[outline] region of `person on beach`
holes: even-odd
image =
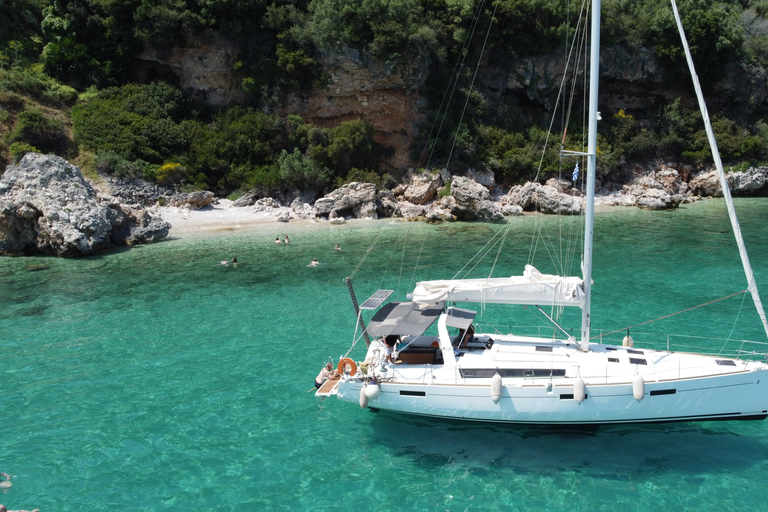
[[[342,250],[338,244],[335,245],[335,250],[338,251],[342,251]]]
[[[334,370],[332,365],[329,361],[321,370],[315,380],[315,388],[319,389],[323,384],[326,380],[337,378],[338,376]]]

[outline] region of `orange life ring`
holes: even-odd
[[[350,358],[342,358],[339,362],[337,367],[337,371],[340,375],[344,373],[345,366],[350,365],[351,367],[350,376],[354,376],[357,370],[357,366],[355,362]]]

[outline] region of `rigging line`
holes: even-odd
[[[468,276],[469,274],[490,251],[496,244],[495,240],[499,233],[495,233],[488,241],[485,245],[478,250],[452,278],[453,279],[457,279],[459,275],[464,275],[464,277]],[[477,258],[477,263],[470,268],[471,269],[465,272],[464,271],[470,264],[476,260]]]
[[[488,277],[491,278],[494,270],[497,263],[503,247],[508,233],[511,225],[508,221],[507,226],[503,231],[503,235],[501,237],[501,242],[499,245],[499,247]]]
[[[367,250],[349,277],[351,278],[355,276],[355,275],[361,267],[366,259],[373,249],[377,243],[382,234],[383,230],[380,230],[376,237]]]
[[[403,235],[401,257],[400,264],[400,268],[398,276],[398,282],[396,290],[396,297],[399,297],[401,281],[402,277],[405,258],[406,244],[408,237],[408,233],[410,229],[410,225],[404,231]]]
[[[705,303],[673,313],[651,320],[646,321],[641,323],[619,329],[607,333],[603,333],[591,337],[590,339],[593,339],[602,337],[629,329],[632,329],[636,327],[670,317],[686,312],[730,298],[747,292],[749,290],[742,290],[742,291]]]
[[[572,73],[568,107],[563,109],[566,114],[565,126],[566,130],[570,122],[570,115],[573,109],[573,105],[576,91],[577,78],[582,65],[582,57],[585,53],[585,49],[587,44],[587,31],[581,22],[583,13],[585,20],[588,15],[588,7],[586,13],[584,4],[582,4],[582,8],[574,37],[574,45],[578,41],[578,46],[576,50],[571,53],[575,55]],[[586,73],[583,73],[584,82],[582,104],[586,105],[585,91],[587,90],[586,83]],[[585,131],[583,120],[586,109],[582,109],[582,142]],[[563,144],[565,141],[565,133],[564,131]],[[563,75],[567,75],[567,71]]]
[[[429,146],[429,142],[434,132],[435,125],[440,118],[440,123],[435,136],[435,141],[432,145],[428,159],[424,168],[428,168],[434,154],[436,145],[446,119],[448,108],[458,85],[460,70],[464,68],[464,64],[469,53],[469,46],[474,36],[482,8],[486,1],[482,0],[478,5],[473,16],[473,21],[462,45],[460,53],[461,55],[454,66],[449,82],[440,105],[437,110],[438,114],[435,119],[426,142],[425,147],[420,157],[419,164],[423,160],[424,154]],[[443,112],[443,106],[445,106],[445,111]],[[450,95],[447,94],[450,89]],[[442,111],[442,117],[439,115]]]
[[[746,293],[742,298],[742,302],[740,306],[730,332],[719,352],[718,355],[722,354],[722,353],[726,346],[729,341],[731,340],[737,324],[741,313],[744,307],[744,303],[746,300]]]
[[[577,39],[574,36],[574,40],[571,45],[570,55],[566,63],[566,70],[564,71],[560,86],[558,90],[558,94],[555,103],[554,108],[557,109],[563,94],[563,90],[567,80],[569,63],[573,54]],[[544,148],[541,155],[539,165],[536,173],[535,180],[537,180],[540,174],[546,152],[546,148],[548,147],[552,128],[554,124],[556,113],[554,113],[551,120],[547,134],[545,137]],[[580,16],[578,25],[581,25],[581,16]],[[585,1],[582,5],[582,13],[584,8]],[[577,32],[578,34],[578,27]]]
[[[446,163],[446,168],[447,168],[453,154],[459,135],[464,116],[466,112],[473,88],[477,77],[488,40],[498,7],[501,2],[496,2],[488,26],[475,70],[467,92],[464,107],[461,114],[456,130],[451,148],[448,154],[448,159]]]
[[[418,253],[409,284],[409,289],[413,289],[415,286],[414,281],[415,283],[415,277],[420,261],[421,256],[423,253],[427,238],[427,233],[425,230],[422,239],[422,243]]]

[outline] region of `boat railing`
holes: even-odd
[[[676,352],[684,352],[738,359],[761,360],[768,360],[768,342],[737,339],[733,339],[651,332],[632,331],[631,334],[635,348],[643,348]],[[541,338],[562,339],[562,334],[550,326],[542,325],[534,326],[475,324],[477,333],[505,335],[528,336]],[[626,331],[617,332],[606,330],[593,330],[593,342],[604,344],[622,346]],[[578,332],[572,334],[578,337]]]
[[[703,336],[648,332],[633,332],[631,334],[635,348],[644,348],[658,350],[664,350],[672,352],[685,352],[705,355],[739,359],[762,360],[768,360],[768,342],[762,342],[749,340],[708,337]],[[622,345],[626,333],[598,334],[595,338],[601,344]]]

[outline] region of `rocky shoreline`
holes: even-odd
[[[60,157],[29,153],[16,165],[8,166],[0,179],[0,254],[13,256],[43,253],[71,257],[102,251],[114,246],[148,243],[167,237],[173,225],[191,232],[205,223],[200,215],[216,210],[220,214],[206,223],[213,226],[257,222],[325,221],[337,225],[351,219],[401,218],[405,220],[434,222],[453,221],[493,221],[527,212],[568,215],[581,213],[584,206],[584,195],[570,181],[552,178],[543,183],[528,182],[505,191],[496,185],[492,172],[469,172],[467,176],[451,176],[448,172],[414,174],[408,183],[391,190],[379,190],[372,183],[350,183],[311,203],[312,198],[265,198],[253,191],[233,201],[216,198],[211,191],[182,193],[139,180],[126,182],[109,177],[94,185],[84,178],[79,169]],[[651,209],[670,209],[701,198],[722,196],[716,169],[682,174],[669,166],[660,163],[623,184],[604,184],[599,187],[596,204],[606,206],[630,206]],[[733,196],[768,196],[768,168],[761,168],[727,173]],[[193,211],[197,220],[188,223]]]

